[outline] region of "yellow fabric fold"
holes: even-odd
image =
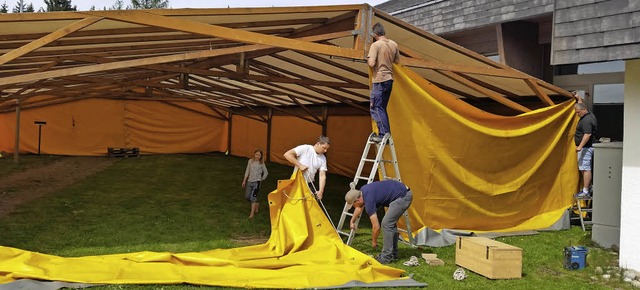
[[[290,180],[280,180],[277,189],[268,195],[272,229],[270,238],[265,244],[231,249],[219,249],[203,252],[181,253],[144,252],[70,258],[60,257],[0,246],[0,283],[6,283],[25,278],[69,282],[109,284],[174,284],[183,283],[232,287],[261,288],[316,288],[338,286],[355,280],[367,283],[409,279],[400,277],[404,271],[379,264],[372,258],[344,244],[314,199],[301,175],[296,172]]]
[[[410,212],[413,231],[418,232],[426,227],[437,229],[445,228],[484,231],[502,231],[540,229],[548,227],[557,221],[571,204],[573,194],[577,188],[578,176],[573,138],[576,119],[574,115],[572,100],[515,116],[503,116],[492,114],[472,106],[429,82],[411,70],[396,64],[393,90],[388,108],[391,127],[403,181],[412,188],[414,198]]]

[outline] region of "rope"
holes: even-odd
[[[293,200],[304,200],[310,197],[312,196],[310,195],[305,196],[298,198],[294,198],[288,195],[285,190],[282,190],[283,193],[288,199]]]
[[[313,188],[313,194],[320,205],[325,214],[327,218],[330,222],[335,231],[338,232],[336,227],[331,218],[323,203],[315,194],[317,191],[317,190],[314,183],[309,181],[312,179],[309,176],[309,171],[307,170],[303,172],[306,173],[303,175],[307,184],[311,184],[311,185]]]

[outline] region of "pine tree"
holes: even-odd
[[[22,12],[33,12],[35,11],[32,3],[31,3],[28,5],[27,5],[22,1],[18,1],[18,2],[11,12],[16,13],[20,13],[21,9],[20,5],[22,5]]]
[[[132,8],[135,9],[151,9],[168,8],[169,6],[169,0],[131,0]]]
[[[71,0],[44,0],[45,5],[47,6],[46,11],[50,12],[53,11],[77,11],[76,5],[72,5]]]
[[[116,2],[108,9],[111,10],[122,10],[124,9],[124,5],[123,0],[116,0]]]
[[[8,13],[8,6],[6,2],[6,1],[1,5],[0,6],[0,13]]]

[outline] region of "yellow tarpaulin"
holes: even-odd
[[[411,187],[414,197],[410,212],[413,231],[418,232],[426,228],[439,229],[457,229],[487,231],[506,231],[539,229],[548,227],[557,221],[571,204],[573,194],[577,188],[578,176],[573,138],[576,119],[571,100],[549,107],[514,116],[502,116],[489,113],[470,105],[432,84],[409,69],[396,65],[391,99],[388,107],[391,127],[403,181]]]
[[[0,246],[0,283],[6,283],[21,279],[33,279],[85,283],[128,284],[172,284],[183,283],[232,287],[263,288],[317,288],[339,286],[358,281],[366,283],[392,282],[405,283],[413,280],[401,277],[404,271],[381,265],[372,258],[344,244],[312,196],[300,174],[294,174],[290,180],[279,181],[278,188],[268,195],[272,228],[270,238],[265,244],[231,249],[220,249],[203,252],[176,254],[172,253],[150,252],[69,258],[48,255]]]

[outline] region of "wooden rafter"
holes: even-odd
[[[490,90],[478,85],[459,75],[455,73],[448,71],[443,71],[435,70],[438,72],[447,77],[482,94],[508,107],[521,112],[528,112],[532,110],[508,99],[503,96],[496,93]]]
[[[319,44],[293,39],[262,34],[243,30],[233,29],[221,26],[167,17],[149,12],[144,12],[133,10],[120,10],[115,13],[106,13],[103,11],[92,11],[84,13],[94,16],[157,27],[162,27],[192,33],[211,36],[244,43],[250,43],[275,47],[280,47],[295,50],[306,51],[323,54],[347,57],[360,57],[362,53],[354,49]]]
[[[95,23],[103,19],[99,17],[88,17],[53,32],[34,41],[32,41],[16,49],[6,53],[0,57],[0,65],[4,64],[12,60],[28,53],[39,48],[59,39],[73,32],[86,27]]]
[[[541,101],[547,105],[554,105],[554,102],[550,99],[548,95],[542,91],[539,85],[535,82],[529,79],[526,79],[525,82],[535,93]]]
[[[200,58],[213,57],[224,55],[233,54],[249,51],[253,51],[270,48],[269,46],[263,45],[248,45],[244,46],[220,49],[200,51],[167,56],[153,57],[138,59],[119,61],[109,63],[92,65],[63,69],[52,71],[9,77],[0,78],[0,86],[22,82],[35,81],[41,79],[51,78],[69,75],[74,75],[111,70],[141,66],[174,62]],[[322,40],[325,38],[332,38],[341,37],[346,34],[343,32],[339,33],[330,33],[326,35],[305,37],[303,39],[312,41],[317,40]]]
[[[341,104],[348,105],[364,113],[368,111],[369,77],[364,57],[372,39],[369,33],[373,22],[381,18],[400,39],[413,38],[407,42],[399,42],[403,65],[420,69],[415,71],[442,89],[463,98],[490,98],[520,112],[529,110],[514,101],[523,96],[537,96],[544,105],[553,105],[552,97],[561,96],[571,97],[568,92],[418,29],[366,5],[322,7],[242,9],[185,9],[40,13],[17,15],[0,15],[0,56],[3,52],[5,60],[0,59],[0,100],[19,100],[26,106],[32,96],[55,95],[36,104],[64,102],[87,97],[178,102],[197,102],[212,107],[215,116],[224,119],[237,109],[263,123],[267,117],[260,107],[285,113],[291,108],[307,121],[320,124],[327,120],[316,113],[315,107]],[[4,33],[13,22],[20,22],[23,31]],[[437,53],[422,48],[441,46]],[[99,26],[91,24],[101,19]]]

